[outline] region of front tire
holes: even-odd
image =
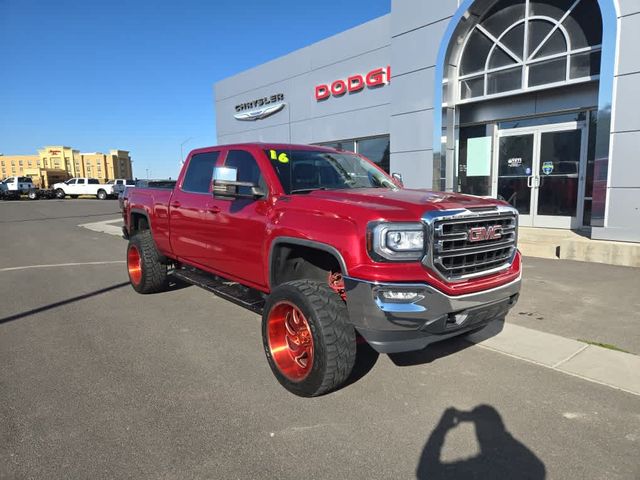
[[[166,289],[167,285],[167,265],[161,261],[161,257],[155,245],[150,230],[145,230],[135,234],[130,238],[127,250],[127,269],[131,285],[138,293],[145,294],[160,292]]]
[[[66,195],[63,189],[57,189],[55,192],[56,198],[60,199],[64,199]]]
[[[319,396],[339,388],[347,381],[355,364],[356,352],[356,336],[354,328],[348,323],[348,312],[344,302],[326,283],[309,280],[297,280],[285,283],[275,288],[268,298],[263,312],[262,325],[263,345],[268,362],[276,378],[287,390],[299,396],[308,397]]]
[[[30,200],[34,200],[38,199],[38,195],[37,191],[33,190],[32,190],[28,192],[28,195],[27,195]]]

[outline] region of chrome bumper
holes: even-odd
[[[432,343],[452,337],[480,327],[494,319],[503,317],[517,301],[521,282],[520,278],[512,282],[490,290],[459,296],[449,296],[426,284],[408,284],[374,283],[345,276],[345,285],[349,314],[351,323],[373,348],[382,353],[389,353],[419,350]],[[409,300],[389,300],[383,295],[384,291],[415,293],[415,297]]]

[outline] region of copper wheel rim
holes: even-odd
[[[138,285],[140,283],[142,276],[142,264],[140,254],[138,248],[134,245],[130,245],[127,254],[127,265],[129,277],[131,281],[134,285]]]
[[[288,379],[294,382],[300,382],[308,376],[313,366],[313,359],[314,347],[312,334],[307,319],[298,307],[287,301],[283,301],[274,305],[269,312],[267,328],[268,341],[271,357],[281,373]]]

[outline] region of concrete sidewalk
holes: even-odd
[[[563,337],[500,321],[496,321],[480,331],[468,336],[468,340],[484,348],[514,357],[519,359],[630,393],[640,396],[640,357],[629,353],[611,350]]]
[[[634,268],[564,260],[562,261],[525,257],[521,295],[517,304],[507,316],[507,322],[576,340],[604,343],[640,356],[640,269]]]

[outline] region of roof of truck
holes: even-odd
[[[307,150],[330,151],[340,151],[331,147],[315,145],[279,143],[258,142],[248,142],[244,143],[225,144],[198,148],[191,151],[194,152],[204,152],[220,148],[249,147],[256,147],[264,149],[289,150]]]

